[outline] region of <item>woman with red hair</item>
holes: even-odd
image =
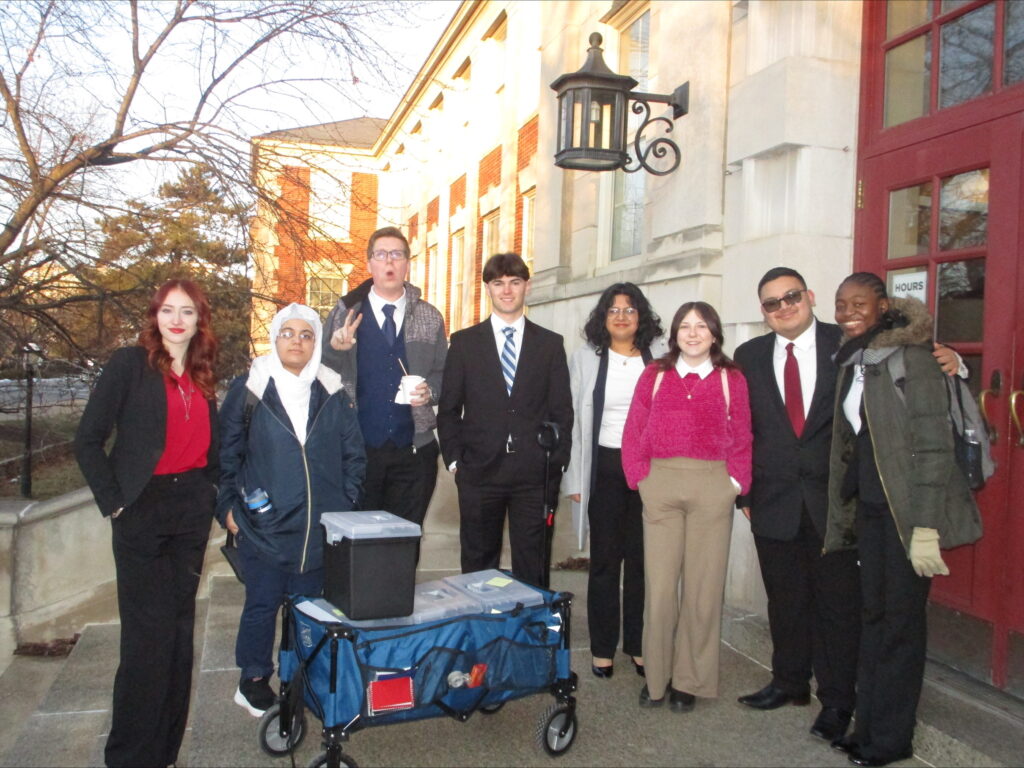
[[[153,295],[137,345],[116,350],[105,367],[86,406],[75,439],[76,457],[102,514],[111,520],[121,629],[120,660],[114,683],[111,726],[104,752],[107,766],[167,766],[176,762],[187,719],[191,681],[195,601],[214,509],[218,463],[214,362],[218,345],[210,327],[211,311],[202,289],[191,280],[169,280]],[[103,448],[116,426],[116,437],[109,455]]]

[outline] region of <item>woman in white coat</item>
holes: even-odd
[[[584,548],[588,521],[590,532],[590,566],[588,588],[588,619],[592,656],[592,673],[599,678],[610,678],[613,673],[613,661],[622,625],[622,651],[631,657],[637,673],[643,675],[642,643],[644,600],[644,563],[642,509],[639,493],[627,487],[621,461],[622,432],[637,381],[648,363],[662,352],[663,342],[652,352],[652,344],[663,334],[660,321],[640,289],[632,283],[616,283],[603,292],[582,331],[588,343],[575,351],[569,368],[575,415],[571,461],[562,483],[562,492],[573,500],[574,522],[580,549]]]

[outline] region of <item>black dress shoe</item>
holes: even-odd
[[[858,749],[859,745],[854,735],[834,739],[830,744],[831,748],[836,751],[846,754],[854,754]]]
[[[645,677],[645,670],[644,665],[639,663],[632,657],[630,657],[635,669],[637,674],[642,677]]]
[[[664,702],[664,697],[657,699],[651,699],[648,687],[645,685],[642,689],[639,695],[639,706],[642,708],[651,708],[660,707]]]
[[[852,717],[852,712],[824,706],[810,729],[810,734],[829,742],[835,742],[845,735]]]
[[[798,696],[792,695],[770,684],[758,692],[738,698],[739,703],[761,710],[772,710],[788,704],[799,706],[807,706],[810,701],[809,693]]]
[[[680,713],[690,711],[695,707],[695,696],[686,692],[680,691],[670,688],[669,700],[671,711]]]
[[[612,677],[614,672],[614,667],[611,665],[600,667],[592,664],[592,673],[599,678],[608,679]]]
[[[869,767],[876,767],[885,766],[895,762],[909,759],[913,757],[913,751],[911,747],[901,752],[887,757],[866,756],[861,754],[857,751],[852,752],[849,756],[849,761],[855,765]]]

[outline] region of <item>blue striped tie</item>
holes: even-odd
[[[501,356],[501,360],[502,370],[506,385],[507,392],[510,396],[513,387],[516,370],[516,359],[515,350],[513,342],[513,335],[516,330],[512,327],[505,327],[502,330],[506,337]]]

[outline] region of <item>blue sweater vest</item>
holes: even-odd
[[[389,440],[397,446],[411,445],[414,437],[414,426],[410,406],[396,404],[394,400],[403,374],[399,361],[406,362],[404,342],[404,323],[393,347],[389,347],[369,305],[366,301],[363,308],[364,319],[357,329],[357,400],[359,421],[365,444],[370,447],[380,447]]]

